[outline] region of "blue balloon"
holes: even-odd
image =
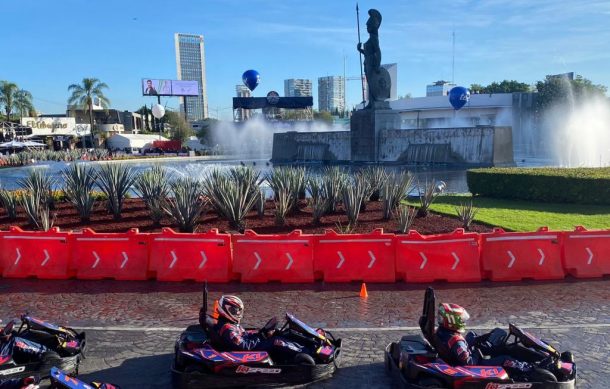
[[[451,89],[449,93],[449,100],[454,109],[458,110],[464,106],[468,102],[470,98],[470,91],[464,87],[458,86]]]
[[[260,79],[260,74],[255,70],[248,70],[243,73],[242,78],[244,84],[252,91],[258,86]]]

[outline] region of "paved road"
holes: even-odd
[[[84,378],[109,380],[128,388],[167,388],[173,343],[181,328],[195,321],[201,298],[200,285],[151,282],[0,280],[0,318],[7,319],[20,312],[27,310],[40,317],[86,329],[89,342],[89,351],[81,370]],[[420,313],[424,286],[397,284],[369,285],[369,299],[363,300],[357,296],[360,284],[264,285],[224,284],[210,285],[210,298],[217,298],[222,292],[240,294],[246,303],[246,326],[260,326],[271,314],[280,315],[287,310],[313,325],[337,329],[335,333],[344,339],[344,366],[333,379],[311,386],[323,388],[355,388],[388,387],[391,383],[384,374],[382,350],[387,344],[405,334],[416,333],[416,321]],[[610,330],[610,279],[580,282],[569,280],[563,282],[498,284],[491,283],[460,285],[440,284],[435,286],[439,300],[455,302],[468,308],[471,315],[471,326],[481,330],[512,322],[530,328],[545,339],[560,345],[560,350],[573,350],[579,366],[579,388],[610,388],[610,355],[608,351]]]

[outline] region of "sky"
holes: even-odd
[[[8,80],[33,93],[35,107],[41,113],[65,113],[69,84],[80,82],[85,77],[95,77],[109,85],[106,95],[117,110],[135,110],[156,100],[141,95],[141,78],[176,79],[174,32],[204,34],[208,102],[210,117],[231,118],[232,97],[245,69],[256,69],[261,74],[261,81],[253,96],[264,96],[273,89],[283,95],[283,80],[291,78],[312,79],[314,103],[317,107],[317,77],[344,74],[350,77],[360,75],[355,7],[356,2],[344,0],[146,0],[107,0],[95,2],[90,0],[0,0],[3,17],[0,59],[0,80]],[[369,38],[365,26],[368,8],[377,8],[384,18],[379,32],[383,63],[398,63],[398,95],[425,96],[426,85],[438,80],[453,80],[457,85],[486,84],[507,79],[533,84],[547,75],[573,71],[597,84],[610,85],[610,0],[451,0],[369,0],[359,2],[362,42]],[[347,103],[350,108],[361,101],[360,82],[347,81]],[[162,103],[177,108],[179,98],[162,98]],[[455,65],[452,72],[452,31],[455,35]]]

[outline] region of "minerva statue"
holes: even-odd
[[[368,86],[368,102],[367,109],[389,109],[389,103],[384,100],[390,99],[391,79],[387,70],[381,67],[381,52],[379,42],[378,32],[382,19],[380,12],[375,9],[368,10],[369,18],[366,23],[367,31],[370,35],[369,39],[363,44],[358,43],[357,50],[364,55],[364,65],[365,75]]]

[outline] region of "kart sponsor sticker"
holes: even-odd
[[[8,369],[0,370],[0,375],[8,375],[17,373],[25,371],[25,366],[20,366],[22,367],[17,367]]]
[[[266,374],[277,374],[281,373],[281,369],[277,368],[265,368],[251,367],[243,365],[239,365],[236,370],[236,373],[241,374],[253,374],[257,373]]]
[[[531,388],[533,384],[529,383],[509,383],[505,384],[499,383],[488,383],[485,387],[485,389],[522,389]]]

